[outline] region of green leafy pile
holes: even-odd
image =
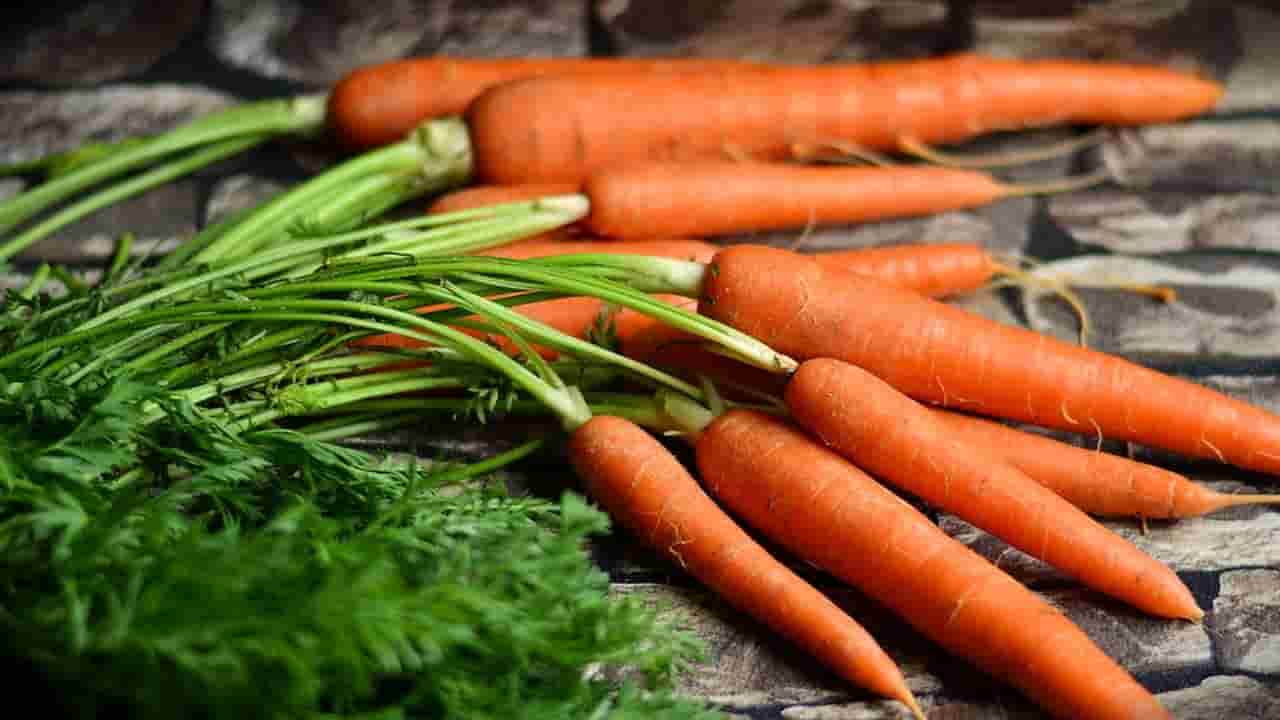
[[[0,380],[0,639],[14,660],[35,668],[65,710],[90,717],[114,710],[141,717],[705,717],[708,710],[670,695],[670,675],[694,653],[690,640],[635,603],[607,596],[607,580],[582,550],[586,537],[606,530],[606,518],[570,493],[557,502],[511,496],[487,486],[447,484],[459,468],[423,471],[417,462],[396,464],[278,427],[237,434],[200,410],[139,385],[122,381],[78,386]],[[601,666],[626,667],[634,681],[621,687],[605,682]],[[142,422],[159,407],[166,411],[161,422]]]

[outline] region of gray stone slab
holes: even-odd
[[[1240,56],[1223,79],[1226,92],[1219,104],[1219,110],[1234,110],[1280,107],[1280,85],[1276,81],[1276,68],[1280,67],[1280,44],[1275,41],[1280,32],[1280,12],[1273,2],[1264,1],[1251,3],[1219,3],[1220,11],[1232,13],[1240,47]]]
[[[1080,294],[1092,325],[1089,346],[1106,352],[1135,356],[1195,356],[1272,357],[1280,337],[1280,314],[1277,310],[1277,290],[1280,286],[1280,268],[1273,259],[1257,257],[1185,256],[1173,261],[1118,255],[1084,255],[1042,265],[1035,274],[1069,283]],[[1075,341],[1080,319],[1047,288],[1035,287],[1021,293],[1022,310],[1032,330]],[[1168,303],[1117,287],[1128,283],[1169,287],[1177,292],[1177,300]]]
[[[218,0],[212,4],[208,43],[213,53],[228,63],[270,77],[281,77],[315,87],[327,86],[357,67],[415,55],[445,54],[468,55],[583,55],[586,51],[584,4],[573,0],[541,0],[525,3],[502,0],[482,3],[450,2],[446,0],[402,0],[369,4],[338,2],[316,5],[294,0]]]
[[[1145,532],[1135,524],[1109,521],[1104,524],[1148,554],[1177,571],[1220,571],[1243,567],[1280,567],[1280,513],[1273,509],[1255,508],[1239,508],[1231,512],[1173,522],[1149,522]]]
[[[1271,720],[1280,716],[1280,688],[1274,683],[1268,683],[1247,677],[1231,675],[1218,675],[1207,678],[1194,687],[1162,693],[1158,696],[1162,704],[1179,720]]]
[[[287,188],[284,184],[268,179],[249,174],[237,174],[222,179],[216,182],[204,206],[201,223],[206,226],[213,224],[254,207],[268,200]]]
[[[34,92],[20,91],[0,93],[0,164],[28,161],[51,153],[66,151],[90,141],[106,141],[157,133],[229,104],[234,100],[225,94],[197,87],[159,84],[145,86],[119,85],[90,90],[51,92]]]
[[[1058,57],[1152,63],[1217,76],[1225,73],[1240,53],[1233,16],[1223,13],[1221,5],[1210,0],[1181,0],[1177,2],[1131,2],[1123,0],[1104,0],[1090,3],[1030,3],[978,2],[974,12],[974,51],[1013,57]],[[1206,27],[1213,27],[1215,32],[1205,32]]]
[[[1136,192],[1124,189],[1106,189],[1089,192],[1062,195],[1048,199],[1048,214],[1055,224],[1082,245],[1127,254],[1148,254],[1206,249],[1242,249],[1280,252],[1280,198],[1273,194],[1252,192],[1219,194],[1169,191]]]
[[[1263,674],[1274,676],[1276,683],[1280,683],[1280,568],[1229,571],[1219,577],[1220,589],[1208,621],[1215,638],[1220,664],[1227,671]]]
[[[21,179],[15,178],[4,178],[0,180],[0,201],[8,198],[21,192],[25,185]]]
[[[834,702],[852,706],[874,718],[896,718],[900,715],[882,713],[894,704],[877,700],[818,667],[813,660],[704,591],[653,584],[614,584],[615,594],[639,597],[644,602],[663,609],[664,615],[699,638],[707,646],[708,658],[682,675],[678,682],[681,693],[704,698],[731,709],[765,705],[791,706]],[[868,602],[846,591],[829,592],[831,598],[862,622],[900,666],[914,695],[924,697],[942,690],[939,678],[925,669],[925,662],[938,651],[921,647],[920,641],[898,640],[904,631],[899,623],[868,607]]]
[[[1134,188],[1153,187],[1191,190],[1198,193],[1227,192],[1257,192],[1274,193],[1279,185],[1276,179],[1280,174],[1280,120],[1272,117],[1205,118],[1175,123],[1114,130],[1107,141],[1090,154],[1089,163],[1104,165],[1119,184]]]
[[[89,85],[117,79],[145,70],[166,54],[174,50],[199,19],[203,3],[198,0],[171,0],[162,4],[145,0],[118,0],[114,2],[73,3],[65,12],[33,14],[27,7],[25,23],[17,25],[17,31],[6,34],[6,46],[0,54],[0,81],[21,81],[52,85]],[[5,22],[13,20],[12,12]]]
[[[135,255],[149,254],[157,256],[171,251],[178,243],[195,233],[198,213],[198,187],[194,181],[178,180],[152,189],[147,192],[105,208],[62,229],[21,252],[18,257],[31,261],[39,260],[69,264],[97,262],[111,257],[115,252],[118,239],[124,232],[133,232],[135,236],[133,251]]]
[[[929,55],[948,31],[946,3],[933,0],[886,2],[808,2],[804,0],[736,0],[724,3],[698,3],[627,0],[596,0],[592,3],[595,16],[610,38],[613,48],[623,55],[733,57],[786,62],[817,62],[829,60],[919,57]]]

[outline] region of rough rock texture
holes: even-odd
[[[573,0],[543,0],[527,3],[500,0],[476,3],[453,0],[397,0],[381,3],[335,0],[310,4],[295,0],[214,0],[209,42],[212,51],[227,63],[271,77],[282,77],[311,86],[326,86],[356,67],[408,56],[440,53],[462,55],[580,55],[586,52],[584,6]]]
[[[1280,674],[1280,569],[1259,569],[1255,570],[1235,570],[1223,573],[1220,577],[1220,593],[1214,602],[1211,624],[1222,666],[1226,670],[1273,675]]]
[[[925,56],[944,43],[952,28],[947,22],[947,4],[936,1],[861,2],[741,0],[720,3],[623,0],[594,0],[594,13],[616,51],[625,55],[732,56],[783,62],[812,62],[836,59],[864,59]]]
[[[89,85],[112,80],[147,69],[163,56],[175,49],[199,19],[203,4],[200,0],[170,0],[161,4],[144,0],[116,0],[109,2],[68,3],[59,1],[40,9],[26,6],[23,18],[10,28],[15,31],[4,36],[9,48],[0,55],[0,82],[25,81],[48,85]]]

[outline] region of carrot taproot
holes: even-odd
[[[1194,457],[1214,459],[1261,472],[1280,473],[1280,416],[1195,383],[1172,377],[1120,358],[998,322],[856,274],[827,268],[804,256],[775,248],[741,245],[722,250],[707,268],[699,311],[744,331],[777,350],[802,360],[818,357],[838,358],[866,369],[917,400],[991,416],[1153,446]]]
[[[1029,477],[1050,489],[1084,511],[1097,516],[1160,519],[1178,519],[1200,516],[1231,507],[1252,504],[1280,503],[1280,495],[1221,493],[1199,484],[1177,472],[1098,450],[1090,450],[1032,432],[1022,431],[991,420],[933,408],[932,413],[965,443],[984,448],[1016,466]]]
[[[597,170],[586,181],[582,189],[591,201],[591,212],[582,222],[596,234],[625,239],[652,234],[702,236],[858,222],[923,215],[985,205],[1018,193],[1017,189],[1000,182],[982,171],[921,165],[881,167],[823,166],[713,159],[692,161],[638,163]]]
[[[1019,689],[1054,717],[1073,720],[1155,720],[1171,717],[1158,701],[1057,609],[939,529],[921,513],[840,456],[823,447],[782,418],[736,408],[711,421],[695,438],[696,462],[707,489],[735,515],[781,545],[867,594],[944,648]]]
[[[618,522],[730,603],[796,643],[850,682],[906,704],[919,719],[924,716],[895,663],[858,623],[820,592],[773,557],[715,504],[678,460],[650,434],[628,420],[609,416],[596,416],[573,431],[569,444],[569,458],[587,490]]]
[[[641,162],[711,158],[774,160],[789,157],[795,147],[837,143],[872,149],[896,149],[905,140],[932,145],[963,140],[993,131],[1062,123],[1139,124],[1170,121],[1202,112],[1213,106],[1223,91],[1217,83],[1161,67],[1057,60],[1021,60],[961,55],[919,61],[811,66],[774,66],[751,71],[717,69],[675,74],[636,73],[605,76],[545,76],[504,83],[481,94],[468,107],[466,116],[474,147],[477,176],[488,182],[580,182],[600,170]]]
[[[342,78],[330,92],[327,109],[329,126],[340,141],[351,149],[365,149],[399,140],[425,120],[435,117],[460,114],[473,99],[487,88],[516,79],[549,74],[584,74],[610,76],[643,72],[660,75],[696,69],[748,66],[748,62],[728,59],[594,58],[471,58],[434,56],[399,60],[358,68]]]
[[[881,479],[946,510],[1078,579],[1084,584],[1156,616],[1197,620],[1204,616],[1191,593],[1174,572],[1101,524],[985,447],[968,443],[921,405],[865,370],[836,359],[819,358],[803,362],[788,382],[783,396],[794,420],[845,458]]]

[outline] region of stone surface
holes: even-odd
[[[348,0],[329,0],[323,3],[305,3],[298,0],[214,0],[208,42],[213,52],[226,62],[271,77],[281,77],[315,87],[327,86],[357,67],[403,57],[441,53],[463,55],[581,55],[586,53],[584,5],[573,0],[539,0],[527,3],[496,0],[476,3],[453,0],[397,0],[373,4]]]
[[[1225,572],[1219,577],[1220,591],[1214,602],[1211,616],[1208,621],[1214,635],[1221,666],[1228,671],[1266,674],[1280,677],[1280,568],[1280,563],[1274,563],[1272,569],[1236,570]]]
[[[1048,200],[1048,215],[1056,225],[1082,246],[1135,255],[1207,249],[1244,249],[1274,252],[1280,249],[1280,200],[1273,194],[1253,192],[1208,195],[1187,191],[1149,192],[1110,189],[1053,197]]]
[[[596,20],[605,28],[613,48],[620,54],[646,56],[723,56],[786,62],[816,62],[825,60],[923,56],[944,43],[943,38],[952,32],[945,3],[927,0],[887,2],[840,2],[801,0],[734,0],[725,3],[622,0],[594,0],[593,5]]]
[[[1236,110],[1280,107],[1280,89],[1275,81],[1275,69],[1280,66],[1280,45],[1274,41],[1280,31],[1280,12],[1274,4],[1265,0],[1263,2],[1219,4],[1220,11],[1232,13],[1240,47],[1240,56],[1223,79],[1226,92],[1219,104],[1219,110]]]
[[[1274,257],[1216,256],[1209,254],[1159,260],[1120,255],[1084,255],[1042,265],[1035,274],[1066,281],[1079,292],[1092,326],[1089,343],[1095,349],[1131,356],[1202,356],[1263,357],[1272,355],[1280,336],[1280,315],[1277,311],[1277,290],[1280,286],[1280,265]],[[1021,307],[1032,329],[1074,341],[1080,321],[1060,298],[1053,297],[1048,288],[1033,288],[1021,294]],[[1166,287],[1178,292],[1176,301],[1166,303],[1116,286],[1133,283]]]
[[[1159,700],[1178,720],[1269,720],[1280,716],[1280,685],[1274,682],[1263,682],[1246,676],[1210,676],[1196,686],[1159,694]]]
[[[229,104],[233,100],[225,94],[193,86],[161,85],[138,86],[118,85],[100,89],[54,92],[20,91],[0,93],[0,164],[26,161],[52,153],[65,151],[91,141],[108,141],[160,132]]]
[[[643,602],[659,607],[679,626],[689,630],[707,646],[708,658],[681,678],[680,687],[684,694],[707,698],[729,709],[765,705],[801,705],[838,703],[856,706],[861,713],[882,712],[887,703],[872,698],[866,693],[850,688],[846,682],[815,665],[810,659],[704,591],[653,584],[614,584],[614,593],[640,597]],[[942,690],[941,680],[925,668],[928,660],[938,652],[897,622],[850,591],[830,591],[832,599],[845,608],[876,636],[900,666],[914,695],[927,696]],[[868,715],[896,719],[898,715]]]
[[[1104,165],[1119,183],[1134,188],[1154,187],[1165,190],[1185,190],[1198,193],[1209,191],[1274,193],[1278,186],[1276,179],[1280,170],[1280,120],[1273,116],[1190,119],[1181,123],[1116,130],[1110,133],[1108,141],[1090,153],[1089,164]]]
[[[170,0],[161,4],[144,0],[113,0],[101,2],[59,3],[41,12],[29,8],[13,33],[6,34],[5,50],[0,51],[0,82],[27,81],[51,85],[89,85],[117,79],[143,71],[177,47],[198,21],[203,4],[200,0]]]
[[[168,252],[196,231],[199,201],[197,184],[190,180],[178,180],[152,189],[147,192],[103,209],[64,228],[24,250],[17,257],[29,261],[39,260],[68,264],[99,263],[114,255],[118,238],[125,232],[134,232],[135,238],[132,250],[135,255],[160,255]]]
[[[1093,3],[1013,3],[992,0],[976,2],[974,12],[974,51],[1014,57],[1060,57],[1154,63],[1202,73],[1215,77],[1225,74],[1240,55],[1235,18],[1222,12],[1221,5],[1210,0],[1181,0],[1177,2],[1128,2],[1124,0],[1105,0]],[[1204,32],[1205,27],[1213,27],[1215,32]]]
[[[1204,625],[1149,617],[1091,591],[1074,589],[1047,591],[1044,596],[1080,627],[1111,657],[1136,676],[1167,671],[1210,667],[1213,659],[1210,637]]]
[[[217,181],[205,203],[202,215],[202,226],[214,224],[261,204],[285,189],[286,185],[272,180],[249,174],[236,174]]]

